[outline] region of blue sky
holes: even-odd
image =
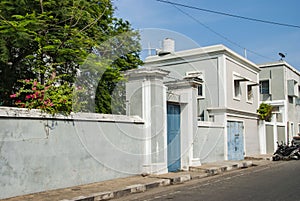
[[[134,29],[141,31],[143,53],[143,57],[148,54],[148,48],[160,48],[162,40],[167,37],[172,38],[176,41],[176,51],[218,44],[222,44],[243,56],[245,47],[247,50],[247,58],[253,62],[260,64],[261,63],[272,62],[280,59],[278,53],[281,52],[286,54],[285,60],[294,67],[300,70],[300,28],[295,28],[262,23],[235,18],[181,7],[177,7],[154,0],[113,0],[116,7],[115,16],[129,21]],[[295,25],[300,26],[300,0],[294,0],[279,1],[271,0],[179,0],[168,0],[172,2],[183,4],[205,9],[223,12],[246,17]]]

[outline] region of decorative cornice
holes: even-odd
[[[186,80],[172,81],[164,82],[164,83],[168,88],[169,89],[187,88],[196,87],[200,84],[203,83],[196,80],[190,79],[184,79]]]
[[[146,67],[142,67],[144,68],[135,69],[126,71],[125,74],[126,77],[131,78],[149,77],[158,77],[162,78],[168,75],[170,72],[168,71],[156,68]]]

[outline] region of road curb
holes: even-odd
[[[195,167],[190,167],[190,173],[181,172],[179,173],[170,173],[163,175],[150,175],[149,177],[153,178],[157,178],[159,180],[143,184],[136,184],[124,187],[124,188],[112,191],[95,193],[87,196],[81,196],[70,199],[59,200],[62,201],[96,201],[107,200],[115,198],[119,198],[130,194],[135,193],[143,192],[147,190],[159,187],[164,186],[179,184],[192,180],[199,179],[220,174],[224,172],[231,171],[237,169],[247,168],[253,166],[253,161],[241,161],[234,163],[230,164],[218,165],[207,167],[203,166]]]
[[[170,183],[171,185],[183,183],[191,180],[191,175],[189,174],[184,174],[186,175],[174,176],[176,177],[166,178],[170,180]]]
[[[159,179],[159,180],[152,182],[151,182],[144,184],[138,184],[127,186],[124,188],[112,191],[95,193],[92,194],[87,196],[83,196],[75,197],[71,199],[65,199],[59,201],[98,201],[107,200],[115,198],[119,198],[130,194],[135,193],[143,192],[150,189],[159,187],[164,186],[170,185],[171,184],[170,179]]]
[[[45,197],[47,200],[70,201],[97,201],[113,199],[136,193],[144,192],[150,189],[157,188],[164,186],[180,184],[193,180],[197,180],[202,179],[229,171],[232,171],[253,166],[267,165],[271,163],[270,160],[262,160],[257,157],[252,161],[247,160],[239,161],[226,161],[211,163],[205,163],[200,166],[192,167],[187,171],[170,172],[165,174],[144,176],[142,175],[136,175],[131,177],[105,181],[96,183],[60,189],[52,190],[9,198],[4,200],[9,200],[13,201],[20,200],[46,200]],[[270,155],[263,155],[262,158],[268,157]]]
[[[211,176],[220,174],[224,172],[231,171],[236,169],[247,168],[253,166],[253,162],[251,161],[242,161],[238,162],[235,162],[231,164],[226,164],[222,165],[218,164],[214,165],[208,167],[206,166],[190,167],[189,171],[192,172],[197,172],[202,173],[200,172],[207,174],[207,176]]]
[[[269,155],[263,155],[261,156],[249,156],[245,157],[245,160],[256,160],[254,161],[260,160],[264,160],[273,161],[273,158],[271,154],[271,156]]]

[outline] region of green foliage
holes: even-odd
[[[118,25],[124,27],[118,27],[117,35],[102,43],[94,49],[95,54],[89,56],[85,63],[80,68],[82,71],[82,75],[77,78],[77,82],[80,81],[79,84],[88,88],[90,93],[87,97],[95,97],[95,104],[88,103],[90,111],[94,109],[98,113],[104,113],[125,114],[125,94],[124,79],[121,71],[123,71],[135,68],[144,63],[139,58],[138,52],[140,51],[139,37],[138,33],[131,30],[128,23],[122,23],[119,21]],[[121,33],[121,29],[127,30],[127,32]],[[88,76],[84,75],[88,72]],[[96,91],[96,95],[92,93]]]
[[[116,100],[117,99],[113,99],[113,96],[112,96],[114,92],[117,93],[116,87],[117,83],[121,82],[123,78],[120,73],[117,69],[109,68],[104,72],[102,76],[97,88],[96,94],[95,101],[96,106],[95,111],[99,113],[112,113],[113,110],[117,112],[118,113],[124,113],[124,108],[122,108],[120,112],[116,111],[116,108],[112,108],[117,105]]]
[[[10,94],[15,94],[22,89],[24,83],[17,81],[26,79],[37,80],[41,85],[45,85],[51,78],[54,72],[61,79],[57,81],[62,83],[61,88],[65,85],[72,86],[81,78],[76,77],[78,70],[81,65],[85,64],[88,56],[93,54],[101,58],[96,64],[90,65],[86,65],[85,72],[89,72],[93,76],[99,75],[98,68],[101,67],[100,75],[101,79],[97,96],[102,98],[97,100],[97,105],[105,105],[104,107],[110,107],[109,100],[116,82],[121,79],[121,75],[118,71],[134,68],[141,64],[138,53],[140,49],[138,33],[132,30],[129,23],[120,19],[113,17],[114,11],[112,4],[110,0],[66,0],[62,1],[50,0],[34,0],[30,1],[20,0],[4,0],[0,2],[0,105],[13,106],[15,102],[10,98]],[[100,107],[95,110],[101,112],[108,112],[111,110]],[[102,76],[104,73],[109,75]],[[66,109],[62,107],[59,109]]]
[[[270,104],[262,103],[261,102],[259,109],[257,110],[259,117],[262,120],[266,120],[264,121],[270,122],[272,117],[272,109],[273,109],[271,105]]]

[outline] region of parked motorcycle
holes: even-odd
[[[300,134],[297,135],[299,136],[294,136],[293,139],[295,145],[300,145]]]
[[[288,142],[288,144],[286,144],[282,142],[281,143],[280,145],[277,141],[277,145],[278,147],[277,149],[273,155],[273,161],[283,160],[287,160],[294,159],[299,160],[300,158],[300,145],[294,143],[292,140],[291,145],[290,147]]]

